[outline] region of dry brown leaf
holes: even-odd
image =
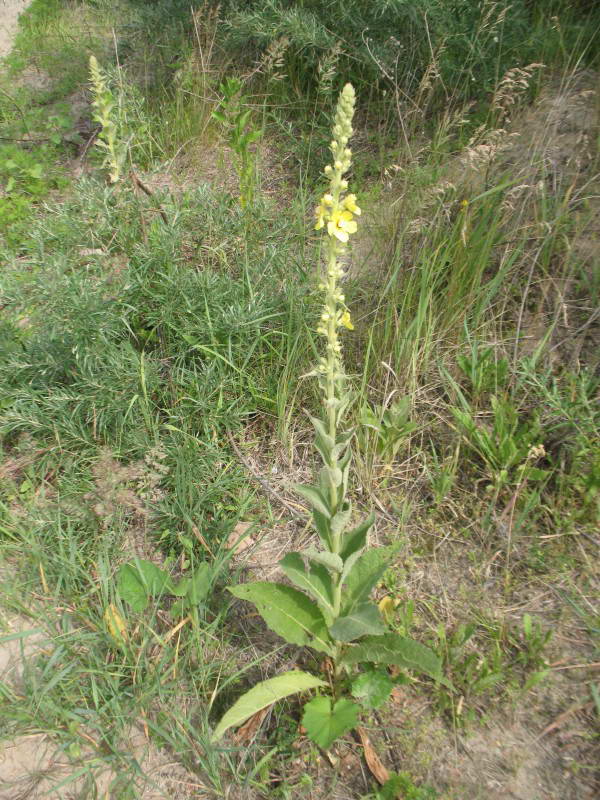
[[[237,731],[233,737],[236,744],[243,744],[249,742],[254,737],[268,712],[272,706],[268,706],[265,708],[261,709],[248,719]]]
[[[391,692],[391,699],[393,703],[400,704],[405,703],[407,698],[405,692],[402,688],[398,686],[394,686]]]
[[[205,539],[196,525],[192,524],[192,531],[200,543],[208,552],[210,556],[214,559],[214,555],[211,550]]]
[[[362,727],[357,726],[356,730],[363,746],[366,762],[369,769],[378,782],[383,786],[389,779],[389,772],[374,749],[366,732]]]
[[[237,555],[254,546],[256,542],[251,536],[245,535],[252,524],[247,522],[240,521],[235,526],[227,540],[226,544],[226,548],[232,551]]]

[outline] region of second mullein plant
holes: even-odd
[[[96,58],[92,55],[89,59],[90,82],[92,93],[92,104],[94,108],[93,119],[101,126],[95,143],[104,153],[103,167],[107,167],[110,183],[114,184],[118,182],[122,173],[122,168],[126,150],[118,135],[118,128],[115,118],[116,103],[108,84],[106,76],[100,67]]]
[[[303,707],[302,724],[311,740],[326,750],[336,738],[357,725],[361,713],[384,704],[398,679],[405,680],[398,669],[424,673],[439,681],[444,681],[437,656],[419,642],[392,632],[371,594],[393,558],[393,548],[369,546],[369,533],[374,523],[373,515],[355,525],[348,490],[353,430],[343,428],[350,397],[343,368],[340,332],[354,329],[339,282],[344,276],[343,258],[350,236],[357,231],[356,218],[361,212],[344,176],[351,167],[350,141],[355,103],[355,89],[347,83],[338,100],[330,148],[334,161],[324,169],[330,186],[316,210],[316,229],[325,231],[325,267],[320,287],[325,297],[318,328],[325,341],[325,351],[313,374],[317,377],[323,400],[323,416],[310,418],[315,430],[315,446],[323,461],[317,484],[295,487],[309,504],[321,547],[287,553],[279,565],[290,583],[260,582],[238,585],[228,589],[238,598],[253,603],[267,625],[290,644],[309,647],[323,657],[322,678],[301,670],[292,670],[253,686],[224,714],[212,736],[217,742],[230,727],[239,725],[259,711],[284,697],[316,689],[316,693]],[[388,667],[396,667],[393,678]]]

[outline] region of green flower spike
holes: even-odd
[[[89,60],[90,80],[93,98],[92,103],[95,110],[92,118],[102,126],[96,144],[106,153],[103,165],[109,169],[109,178],[111,183],[116,183],[121,175],[121,166],[122,158],[120,153],[117,132],[117,127],[112,114],[115,107],[114,98],[96,58],[92,55]]]

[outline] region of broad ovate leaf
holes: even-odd
[[[324,696],[317,696],[305,705],[302,720],[302,724],[311,740],[325,750],[329,748],[333,742],[347,731],[353,729],[357,724],[360,710],[359,706],[350,700],[344,698],[339,700],[333,705],[330,697]]]
[[[131,606],[134,611],[141,612],[146,608],[150,597],[154,597],[163,593],[170,593],[172,587],[170,575],[152,562],[142,559],[137,559],[133,562],[124,564],[117,571],[116,583],[119,596]]]
[[[352,694],[361,704],[364,708],[371,709],[376,709],[382,706],[389,697],[394,686],[394,683],[387,673],[381,670],[370,670],[357,677],[352,684],[351,690]]]
[[[297,670],[292,670],[274,678],[262,682],[256,685],[242,696],[236,702],[223,716],[212,734],[211,741],[215,742],[219,740],[228,729],[234,726],[239,726],[259,711],[280,700],[291,695],[327,685],[323,681],[308,673]]]
[[[288,642],[293,644],[310,646],[314,649],[327,654],[331,654],[331,640],[327,630],[323,615],[317,605],[303,593],[287,585],[267,582],[257,582],[249,584],[242,584],[228,589],[236,597],[253,603],[269,627]]]

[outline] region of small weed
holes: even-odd
[[[549,672],[543,653],[552,636],[552,630],[543,631],[539,621],[525,613],[520,626],[506,626],[490,620],[460,624],[453,630],[447,632],[443,625],[438,625],[435,649],[444,663],[444,668],[451,681],[459,699],[441,687],[438,692],[438,705],[442,711],[451,715],[455,722],[465,724],[473,722],[486,706],[485,697],[508,695],[515,691],[521,693],[531,690],[548,676]]]
[[[366,428],[375,432],[376,438],[376,450],[386,463],[393,462],[400,448],[418,428],[418,424],[410,420],[410,398],[406,397],[394,401],[387,408],[383,408],[378,412],[369,407],[364,407],[359,413],[359,423]]]
[[[30,224],[36,205],[54,189],[64,189],[68,184],[68,180],[54,164],[55,152],[52,147],[37,147],[33,150],[26,150],[14,145],[9,144],[0,146],[0,181],[2,185],[3,194],[0,198],[0,232],[9,246],[18,246]]]
[[[432,786],[417,786],[413,781],[409,773],[405,772],[397,773],[392,772],[385,783],[371,794],[363,796],[362,800],[395,800],[400,797],[404,800],[435,800],[440,796]]]
[[[506,358],[497,359],[496,352],[493,348],[479,349],[474,346],[470,355],[459,355],[457,359],[459,367],[469,381],[471,393],[476,404],[484,394],[492,394],[496,396],[502,392],[506,386],[508,375],[508,362]]]

